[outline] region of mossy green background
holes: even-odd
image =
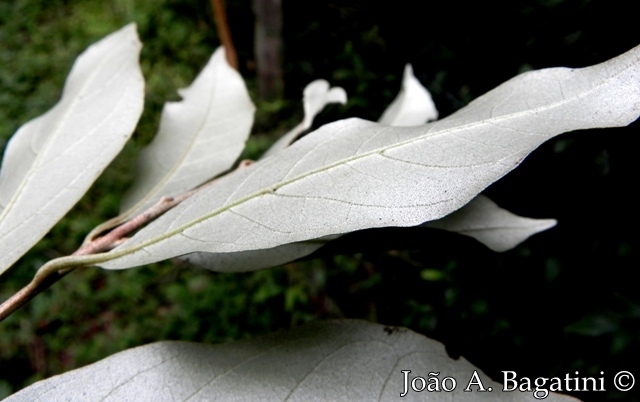
[[[633,191],[637,184],[638,122],[627,128],[568,133],[541,146],[517,169],[486,191],[500,205],[523,216],[559,218],[559,226],[504,254],[493,253],[471,239],[444,232],[413,229],[370,230],[344,237],[306,261],[252,273],[222,274],[195,269],[175,260],[120,272],[93,268],[75,271],[0,324],[0,398],[35,381],[79,367],[126,348],[163,339],[219,342],[255,336],[318,319],[341,317],[362,318],[390,325],[402,325],[443,342],[452,356],[462,355],[498,380],[501,370],[514,370],[524,376],[560,376],[577,371],[593,377],[605,371],[607,392],[574,394],[585,400],[639,400],[633,395],[616,392],[610,381],[616,371],[629,370],[640,379],[640,299],[637,282],[640,215]],[[329,107],[317,120],[316,126],[335,119],[355,116],[375,120],[397,93],[404,63],[411,62],[419,79],[429,88],[443,117],[521,71],[562,65],[578,67],[601,62],[640,44],[636,13],[627,2],[552,0],[457,2],[284,0],[283,54],[285,97],[273,103],[259,102],[253,137],[244,156],[255,157],[277,136],[301,121],[301,90],[311,79],[324,78],[347,89],[349,104]],[[0,1],[0,147],[23,123],[47,111],[57,100],[73,60],[92,42],[134,20],[144,45],[140,60],[147,84],[145,110],[133,140],[72,212],[0,281],[0,298],[5,299],[29,281],[36,269],[49,259],[72,253],[95,225],[117,214],[120,197],[132,180],[135,154],[154,134],[163,102],[177,99],[176,89],[188,85],[218,45],[208,0]],[[228,14],[243,73],[251,93],[255,93],[255,66],[253,54],[253,15],[248,1],[227,0]]]

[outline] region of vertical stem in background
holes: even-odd
[[[226,59],[230,66],[237,70],[238,68],[237,54],[233,42],[227,20],[225,8],[224,4],[224,0],[211,0],[215,23],[217,32],[221,42],[225,49]]]
[[[282,25],[282,11],[281,0],[253,0],[253,6],[256,19],[255,32],[255,51],[258,74],[258,92],[260,99],[270,101],[281,98],[283,94],[283,76],[281,64],[281,57],[282,41],[281,37]]]

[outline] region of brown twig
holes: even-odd
[[[38,294],[46,289],[70,272],[71,270],[60,272],[56,272],[39,280],[34,279],[27,285],[4,302],[0,307],[0,321],[3,320],[25,304]]]
[[[211,0],[212,9],[217,32],[221,43],[224,46],[227,60],[230,66],[237,70],[238,66],[237,54],[233,43],[229,27],[223,0]]]
[[[78,266],[83,265],[81,259],[64,258],[53,260],[43,266],[34,277],[31,282],[0,305],[0,321],[7,317],[38,294],[52,285],[74,269],[73,262],[77,262]],[[190,196],[192,191],[180,197],[164,197],[151,208],[116,228],[105,235],[85,244],[76,251],[72,256],[84,256],[96,254],[109,250],[127,235],[160,215]],[[60,267],[58,261],[69,261],[68,265]]]
[[[80,257],[93,256],[110,250],[121,243],[129,234],[150,222],[188,198],[205,188],[209,187],[218,181],[221,177],[212,180],[184,194],[174,197],[164,197],[150,208],[107,233],[103,236],[85,243],[75,252],[70,256],[52,260],[40,268],[31,282],[0,305],[0,321],[3,320],[38,294],[46,289],[77,267],[93,265],[97,259],[85,258]],[[248,160],[243,160],[236,169],[228,173],[224,177],[249,166],[255,162]]]

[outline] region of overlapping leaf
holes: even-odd
[[[67,80],[61,99],[51,110],[21,127],[9,142],[4,156],[0,178],[0,243],[2,247],[0,254],[0,273],[4,271],[39,240],[81,197],[122,148],[132,133],[142,111],[144,82],[138,63],[138,56],[141,46],[136,33],[135,25],[131,24],[89,47],[76,61]]]
[[[262,249],[366,228],[389,226],[412,226],[440,218],[460,208],[486,187],[517,166],[528,153],[553,136],[571,130],[628,125],[640,114],[640,46],[626,53],[605,63],[582,69],[556,68],[525,73],[503,84],[448,118],[420,127],[389,127],[356,119],[345,120],[324,126],[278,154],[223,179],[213,188],[203,191],[162,216],[123,245],[106,255],[100,265],[109,268],[127,268],[197,251],[220,253]]]
[[[509,392],[463,358],[451,360],[442,344],[406,329],[373,324],[362,321],[343,320],[331,322],[314,323],[294,330],[257,339],[213,346],[186,342],[160,342],[124,351],[93,364],[37,383],[7,398],[6,402],[68,400],[97,401],[254,401],[396,401],[400,399],[410,401],[535,401],[534,390],[538,397],[545,396],[545,401],[576,401],[570,397],[538,389]],[[409,389],[404,398],[405,384],[403,369],[411,380],[417,376],[429,379],[429,374],[440,382],[448,376],[456,380],[453,392],[414,391]],[[451,388],[450,379],[444,386]]]

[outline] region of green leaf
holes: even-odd
[[[0,274],[4,271],[46,234],[51,227],[77,202],[122,148],[133,132],[143,108],[144,84],[138,61],[139,52],[141,47],[134,24],[130,24],[89,47],[76,61],[67,79],[61,100],[48,112],[21,127],[9,142],[4,156],[0,178],[0,242],[2,249],[0,256]]]
[[[194,252],[229,253],[261,249],[374,227],[397,226],[413,226],[443,217],[465,205],[486,187],[516,167],[533,150],[543,142],[561,133],[573,130],[627,125],[638,117],[640,110],[640,46],[622,55],[596,66],[581,69],[555,68],[525,73],[512,79],[445,119],[419,127],[389,127],[356,119],[344,120],[325,126],[277,154],[222,179],[215,185],[200,192],[156,220],[118,248],[93,260],[105,268],[128,268]]]
[[[534,401],[535,386],[528,392],[509,392],[463,358],[451,359],[442,344],[406,329],[352,320],[314,323],[289,331],[251,340],[215,345],[165,341],[139,347],[118,353],[94,364],[37,383],[7,398],[6,402],[68,400],[97,401],[293,401],[446,401],[457,400],[480,401]],[[448,376],[456,381],[455,390],[446,393],[440,384],[440,392],[415,392],[407,387],[407,395],[401,399],[400,395],[405,392],[405,373],[409,381],[418,376],[427,379],[436,379],[449,389],[452,383]],[[571,397],[550,393],[545,401],[574,401]],[[542,396],[544,392],[541,388],[537,395]]]

